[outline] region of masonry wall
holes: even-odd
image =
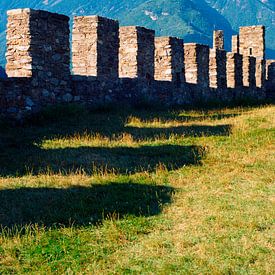
[[[5,82],[4,86],[8,85],[12,95],[7,95],[5,101],[14,102],[13,96],[21,89],[21,94],[18,94],[16,107],[12,109],[6,108],[15,112],[31,112],[44,105],[51,104],[64,101],[71,96],[70,75],[70,56],[69,33],[69,18],[66,16],[39,10],[23,9],[8,11],[7,38],[7,52],[6,56],[7,60],[6,71],[10,79]],[[24,78],[29,80],[12,79],[15,78]],[[25,85],[21,87],[21,83]]]
[[[243,86],[246,87],[252,87],[250,88],[256,87],[256,58],[251,56],[243,56]]]
[[[248,26],[246,27],[240,27],[239,32],[239,42],[240,54],[244,55],[245,56],[253,56],[257,58],[258,59],[265,59],[265,27],[263,26]]]
[[[141,78],[151,80],[154,78],[154,53],[155,47],[154,43],[155,35],[155,31],[147,29],[142,27],[130,26],[120,27],[119,34],[120,43],[119,50],[119,78]]]
[[[224,48],[224,32],[221,30],[215,30],[213,33],[213,49],[223,50]]]
[[[8,16],[7,45],[7,71],[10,77],[5,80],[0,80],[0,114],[17,119],[21,119],[27,115],[38,111],[44,106],[51,104],[70,102],[76,102],[94,107],[107,104],[114,105],[142,105],[147,104],[164,106],[199,104],[206,104],[214,101],[227,103],[236,100],[249,97],[258,100],[265,98],[265,61],[260,57],[256,59],[250,56],[243,56],[237,53],[226,53],[223,49],[223,36],[221,31],[214,33],[214,48],[210,50],[208,46],[192,43],[183,44],[181,39],[170,37],[155,38],[154,31],[139,27],[119,27],[118,21],[96,16],[76,17],[74,21],[72,53],[73,69],[73,76],[70,72],[69,27],[68,17],[47,12],[25,9],[10,11]],[[269,78],[273,76],[272,72]]]
[[[209,73],[210,87],[214,88],[225,89],[227,88],[226,64],[226,51],[217,49],[210,49],[209,62]]]
[[[227,87],[232,88],[239,88],[243,86],[243,70],[242,72],[243,62],[242,55],[235,53],[227,53],[227,63],[226,67],[227,73]]]
[[[260,88],[264,88],[265,85],[266,71],[265,72],[266,67],[265,60],[256,58],[256,66],[255,71],[256,83],[256,87]]]
[[[266,78],[267,84],[266,82],[266,87],[269,94],[272,94],[272,98],[273,96],[275,99],[275,60],[266,60]]]
[[[231,52],[234,53],[238,53],[238,55],[240,51],[239,47],[240,49],[239,39],[239,35],[233,35],[232,38],[231,44],[232,42],[231,48],[232,48]]]
[[[173,37],[157,37],[155,40],[155,69],[154,76],[155,80],[166,81],[171,81],[179,85],[184,82],[185,77],[184,70],[184,51],[183,40]]]
[[[93,76],[103,78],[118,78],[118,62],[119,40],[119,25],[118,21],[98,16],[80,16],[74,17],[74,21],[72,37],[72,55],[73,73],[76,75]]]
[[[184,45],[184,49],[185,71],[185,76],[186,82],[199,85],[203,87],[209,87],[209,46],[193,43],[187,43],[185,44]]]

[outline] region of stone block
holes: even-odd
[[[199,85],[203,87],[209,87],[209,46],[193,43],[187,43],[185,44],[184,45],[184,54],[185,70],[185,74],[186,82]]]
[[[76,75],[91,76],[95,76],[99,78],[109,78],[113,79],[118,78],[118,60],[119,38],[119,25],[118,21],[98,16],[78,16],[74,17],[74,21],[72,37],[72,57],[73,73]]]
[[[183,40],[178,38],[172,37],[157,37],[155,40],[155,80],[166,81],[171,81],[178,84],[183,83],[185,78],[184,69],[184,53]]]
[[[226,68],[226,51],[222,50],[214,49],[210,49],[209,62],[209,71],[210,87],[213,88],[225,88],[227,87]]]
[[[147,79],[149,80],[154,78],[154,53],[155,47],[154,43],[155,35],[155,31],[147,29],[142,27],[130,26],[120,27],[119,34],[120,43],[119,52],[119,78],[136,78]]]
[[[227,62],[226,66],[227,76],[227,87],[230,88],[239,88],[243,86],[243,74],[242,70],[243,66],[242,55],[235,53],[230,53],[232,52],[228,53],[227,54]]]

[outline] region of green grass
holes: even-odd
[[[64,274],[251,274],[274,274],[274,202],[275,156],[274,150],[275,126],[275,107],[233,108],[200,111],[184,110],[157,111],[128,109],[123,111],[109,110],[86,110],[76,106],[47,109],[31,122],[15,127],[2,123],[0,137],[0,274]]]

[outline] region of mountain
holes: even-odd
[[[269,57],[275,58],[275,40],[273,39],[275,35],[275,0],[99,0],[37,0],[11,0],[1,4],[0,9],[0,65],[5,63],[4,55],[5,49],[5,37],[6,11],[11,9],[28,7],[66,14],[72,17],[75,15],[85,15],[96,14],[113,18],[120,20],[121,25],[138,25],[148,27],[156,30],[157,35],[169,35],[181,37],[187,42],[196,42],[205,43],[211,45],[212,41],[212,31],[215,29],[221,29],[225,30],[226,42],[227,49],[230,49],[230,39],[231,35],[237,32],[239,26],[248,25],[264,24],[267,28],[267,44]]]

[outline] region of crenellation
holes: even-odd
[[[243,66],[243,60],[242,55],[235,53],[230,53],[227,53],[227,62],[226,66],[227,76],[227,87],[230,88],[239,88],[243,86],[243,74],[242,70]]]
[[[231,51],[232,53],[236,53],[239,54],[240,52],[239,46],[240,48],[239,39],[239,35],[233,35],[232,38],[231,44],[232,43],[231,47]]]
[[[256,87],[256,58],[251,56],[243,56],[243,86],[246,87],[252,87],[250,88]]]
[[[240,35],[232,36],[232,52],[228,53],[224,50],[224,35],[222,30],[213,31],[213,50],[205,45],[194,43],[183,44],[183,40],[175,37],[155,37],[155,32],[146,28],[134,26],[119,27],[118,21],[98,16],[76,16],[74,20],[72,38],[72,74],[70,70],[69,17],[44,11],[28,9],[16,9],[8,12],[6,66],[8,78],[0,81],[0,114],[18,119],[38,111],[44,106],[57,103],[73,102],[95,106],[105,104],[138,104],[146,102],[154,104],[159,103],[163,106],[167,106],[215,101],[231,102],[239,99],[250,97],[257,100],[265,98],[275,88],[275,60],[265,60],[265,31],[263,26],[240,27]]]
[[[155,31],[141,27],[133,26],[126,26],[120,27],[119,34],[120,41],[119,52],[119,77],[124,78],[135,78],[150,79],[150,80],[154,78],[154,57],[155,47],[154,43],[155,35]]]
[[[215,30],[213,33],[213,49],[222,50],[224,49],[224,32],[221,30]]]
[[[240,54],[244,55],[245,56],[253,56],[257,58],[258,59],[265,59],[265,27],[263,26],[248,26],[246,27],[240,27],[239,32],[239,40]]]
[[[222,50],[214,49],[210,49],[209,60],[209,73],[210,87],[212,88],[216,88],[223,89],[227,87],[226,66],[226,51]]]
[[[185,43],[184,46],[184,50],[185,70],[185,74],[186,82],[199,85],[203,87],[208,87],[209,85],[209,48],[208,46],[195,43]]]
[[[265,70],[266,68],[265,61],[264,59],[260,59],[256,58],[256,67],[255,71],[256,83],[256,87],[261,88],[263,88],[265,85],[266,72]]]
[[[171,81],[179,85],[184,82],[184,51],[183,40],[178,38],[172,37],[157,37],[155,40],[155,80]]]
[[[76,75],[94,76],[102,78],[118,78],[118,60],[119,38],[119,25],[118,21],[98,16],[78,16],[74,18],[74,22],[72,36],[72,55],[73,73]]]

